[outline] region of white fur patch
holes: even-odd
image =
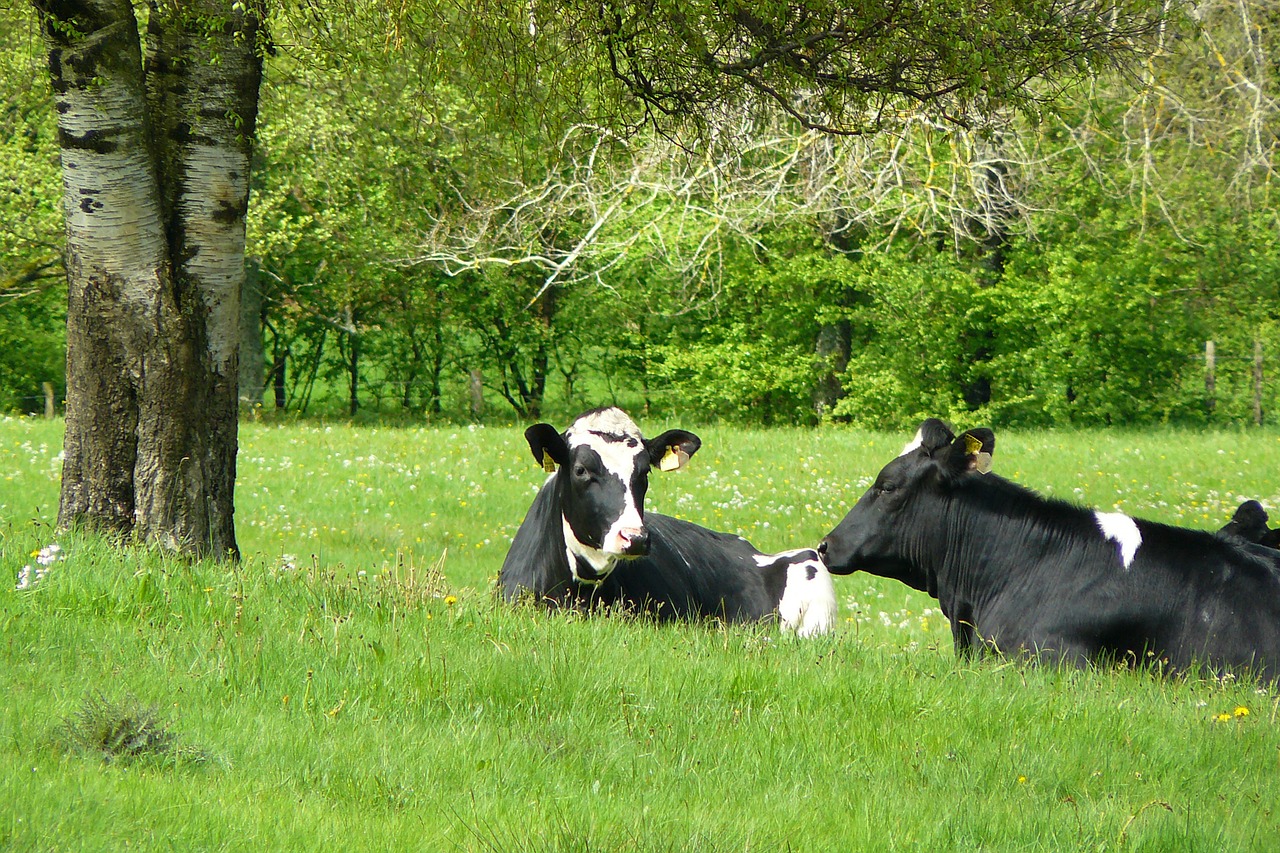
[[[793,562],[788,567],[787,578],[782,598],[778,607],[781,628],[784,633],[792,632],[801,637],[809,637],[830,632],[836,623],[838,608],[831,575],[816,554],[812,558]],[[800,549],[772,555],[756,555],[754,559],[761,568],[783,557],[802,553],[810,549]]]
[[[582,543],[577,539],[567,519],[562,517],[563,532],[570,569],[575,581],[593,583],[598,582],[611,572],[621,555],[608,553],[603,550],[593,548]],[[578,576],[577,557],[581,557],[602,577],[594,579],[584,579]]]
[[[899,457],[904,456],[923,445],[923,429],[919,429],[914,438],[906,445],[900,453]]]
[[[1105,538],[1117,543],[1119,556],[1123,566],[1127,570],[1131,565],[1138,550],[1142,543],[1142,537],[1134,519],[1123,513],[1107,513],[1095,511],[1095,517],[1100,530]]]

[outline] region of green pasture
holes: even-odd
[[[615,617],[552,616],[495,602],[491,587],[509,540],[542,478],[517,428],[383,428],[307,423],[242,425],[237,501],[242,564],[185,564],[144,549],[115,550],[90,537],[55,533],[60,423],[0,419],[0,798],[0,850],[710,850],[1280,850],[1280,697],[1245,680],[1165,679],[1123,670],[1067,671],[1000,661],[957,662],[945,620],[926,596],[862,575],[837,579],[842,618],[836,635],[807,642],[780,636],[772,626],[657,625]],[[1280,511],[1280,434],[1270,431],[1028,431],[997,434],[996,471],[1043,492],[1190,527],[1218,528],[1246,496]],[[675,425],[697,429],[705,444],[687,471],[653,477],[647,507],[741,534],[767,550],[815,544],[909,437],[842,430],[756,430],[641,421],[650,434]],[[153,734],[134,757],[86,746],[86,730],[109,724]],[[24,565],[46,573],[27,590],[14,589]]]

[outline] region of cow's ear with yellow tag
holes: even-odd
[[[981,474],[987,474],[992,470],[995,441],[994,433],[990,430],[983,428],[968,431],[961,436],[963,443],[963,453],[962,457],[955,456],[953,451],[953,464],[958,463],[958,470],[976,471]],[[959,445],[958,439],[955,445]]]
[[[530,426],[524,433],[535,461],[548,473],[554,473],[559,465],[566,464],[570,457],[570,451],[563,436],[551,424],[540,423]]]
[[[649,464],[658,471],[667,472],[683,469],[701,445],[701,440],[693,433],[680,429],[670,429],[655,438],[645,440],[645,447],[649,457]]]
[[[683,467],[690,460],[690,455],[677,445],[671,445],[666,448],[666,451],[659,463],[659,469],[664,472],[674,471]]]

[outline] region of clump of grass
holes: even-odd
[[[59,730],[59,740],[73,751],[100,755],[104,761],[130,763],[140,761],[159,763],[191,762],[201,763],[208,759],[203,750],[181,744],[177,736],[168,726],[156,708],[144,705],[134,698],[112,701],[98,693],[86,697],[79,709],[64,720]]]

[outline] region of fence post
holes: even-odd
[[[42,387],[45,405],[44,408],[44,415],[46,419],[53,419],[55,415],[55,400],[54,387],[51,382],[43,382]]]
[[[1216,378],[1215,374],[1216,364],[1216,350],[1214,341],[1210,340],[1205,342],[1205,356],[1206,372],[1205,377],[1206,399],[1206,407],[1209,415],[1213,414],[1216,403]]]
[[[1253,390],[1254,394],[1253,404],[1255,425],[1261,426],[1263,422],[1262,398],[1263,392],[1263,344],[1261,339],[1255,339],[1253,373]]]

